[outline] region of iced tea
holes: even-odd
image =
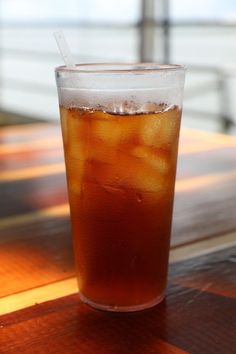
[[[79,286],[82,299],[96,307],[113,310],[140,309],[151,306],[161,301],[164,295],[166,285],[173,199],[176,168],[176,160],[181,112],[178,106],[169,107],[163,103],[157,105],[150,105],[150,111],[133,114],[109,112],[97,109],[60,107],[66,166],[73,236]]]

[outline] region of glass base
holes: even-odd
[[[114,312],[132,312],[145,310],[153,307],[159,304],[164,299],[165,295],[165,294],[162,295],[147,303],[141,304],[142,305],[127,306],[123,306],[107,305],[96,303],[92,301],[86,297],[81,293],[79,293],[81,301],[86,304],[96,309],[105,311]]]

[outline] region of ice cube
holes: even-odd
[[[140,136],[141,144],[148,146],[154,146],[156,145],[158,141],[158,137],[160,134],[161,127],[160,116],[157,114],[147,114],[149,115],[144,115],[140,116],[141,120],[140,127]]]
[[[86,114],[82,113],[82,111],[77,109],[69,109],[67,115],[67,125],[68,139],[67,143],[66,154],[78,159],[86,159],[88,142],[89,132],[89,122],[86,118]]]
[[[102,120],[92,120],[91,137],[93,139],[99,139],[106,143],[108,145],[114,146],[119,142],[121,134],[121,128],[117,119],[111,118],[112,119]],[[109,146],[106,147],[109,148]]]
[[[86,161],[85,167],[84,180],[114,187],[135,190],[153,192],[163,193],[166,187],[166,182],[169,178],[169,174],[165,174],[169,167],[168,164],[156,158],[150,162],[150,158],[142,158],[118,151],[116,160],[114,160],[110,163],[106,163],[96,160]],[[151,165],[155,163],[155,166]]]
[[[154,149],[151,147],[139,145],[136,146],[130,150],[130,153],[134,156],[143,159],[144,162],[149,165],[153,168],[158,170],[161,174],[165,174],[169,171],[171,162],[172,162],[170,154],[170,152],[162,149]]]
[[[73,194],[80,195],[81,193],[81,189],[84,173],[84,171],[85,161],[76,159],[67,156],[66,161],[66,168],[67,178],[68,184],[69,194]]]
[[[138,169],[134,177],[134,174],[132,180],[131,184],[134,188],[141,191],[158,192],[162,191],[164,184],[165,180],[163,176],[162,176],[158,173],[152,168],[146,164],[144,165],[143,163],[143,167]]]
[[[166,144],[170,144],[175,143],[178,137],[179,132],[180,120],[180,111],[177,109],[173,109],[168,111],[167,111],[163,114],[162,119],[162,124],[161,129],[162,139]]]
[[[170,145],[175,142],[178,136],[179,127],[180,121],[180,114],[177,109],[173,109],[167,111],[150,115],[149,114],[142,116],[142,127],[140,131],[140,135],[141,141],[144,145],[151,146],[162,147],[160,146]]]
[[[122,101],[114,102],[110,103],[107,107],[107,111],[113,114],[125,115],[129,115],[136,114],[138,110],[139,106],[138,105],[134,100],[129,100],[131,101],[124,100],[126,101]]]

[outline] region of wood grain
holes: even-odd
[[[182,154],[179,156],[178,163],[178,169],[177,173],[178,179],[182,179],[195,177],[205,175],[212,175],[216,174],[220,172],[228,172],[236,169],[236,147],[226,147],[220,148],[218,145],[218,149],[211,151],[205,151],[207,150],[199,151],[195,152],[197,153]],[[191,148],[191,145],[186,148]]]
[[[221,235],[236,230],[236,221],[235,214],[236,196],[235,179],[223,181],[219,183],[213,184],[209,183],[208,188],[194,188],[187,192],[179,193],[177,192],[175,196],[175,204],[173,222],[173,237],[175,245],[186,244],[199,239],[203,239],[211,237],[214,235]]]
[[[56,125],[43,124],[34,126],[14,127],[0,129],[1,154],[0,159],[0,257],[1,261],[0,278],[0,297],[7,296],[67,279],[74,275],[73,259],[69,223],[69,217],[60,128]],[[218,134],[210,134],[186,129],[181,132],[181,140],[179,164],[177,180],[173,226],[172,247],[175,251],[176,259],[184,258],[184,252],[191,255],[200,253],[200,248],[208,249],[213,248],[218,236],[222,248],[224,241],[228,245],[232,240],[236,226],[235,210],[236,200],[235,176],[236,164],[236,139]],[[209,248],[208,240],[212,240],[212,244]]]
[[[78,293],[78,288],[77,279],[74,277],[58,281],[28,290],[6,296],[4,298],[0,298],[0,315],[6,314],[18,310],[37,304],[56,299],[64,296],[73,294]]]
[[[14,215],[32,212],[44,208],[61,204],[67,203],[67,195],[65,174],[59,173],[61,174],[54,174],[49,176],[45,176],[13,182],[2,182],[0,185],[2,202],[0,205],[0,217],[14,216]]]
[[[35,151],[54,148],[57,147],[61,147],[62,142],[61,138],[55,137],[50,137],[50,138],[31,141],[27,141],[19,143],[15,143],[5,144],[0,146],[0,155],[12,154],[15,153],[22,152]]]
[[[64,162],[62,147],[57,147],[49,149],[36,151],[19,152],[12,154],[8,154],[0,156],[0,176],[5,172],[16,172],[23,169],[27,168],[38,167],[44,165],[49,165],[61,162],[65,163]]]
[[[235,280],[235,264],[234,260],[236,247],[215,253],[210,256],[204,256],[172,265],[170,271],[170,280],[166,300],[152,310],[131,314],[114,314],[93,310],[80,302],[78,295],[69,296],[14,312],[0,317],[1,335],[1,354],[10,353],[59,353],[103,353],[135,353],[139,354],[164,353],[219,354],[217,353],[235,354],[236,340],[235,332],[236,324],[236,298],[210,292],[209,281],[212,282],[212,276],[218,284],[224,285],[223,278],[217,278],[216,274],[227,274],[228,284]],[[186,274],[189,278],[197,279],[197,284],[195,288],[186,284],[182,285],[180,278]],[[211,270],[202,278],[201,287],[197,278],[202,276],[204,269]]]
[[[170,275],[172,279],[172,283],[190,288],[198,289],[203,292],[205,291],[236,299],[236,247],[232,247],[224,250],[202,256],[202,257],[191,259],[183,263],[178,264],[178,267],[172,266],[170,268]],[[235,304],[235,311],[236,309],[236,302]],[[236,324],[236,317],[235,319],[235,326]],[[236,326],[235,328],[235,335],[236,333]]]
[[[61,137],[61,133],[60,129],[59,124],[44,123],[37,123],[33,124],[21,125],[9,126],[1,127],[0,132],[0,144],[13,143],[18,143],[28,141],[33,141],[40,138],[47,138],[51,136],[57,136]]]
[[[70,233],[69,220],[63,217],[57,218],[49,218],[42,223],[36,221],[19,226],[9,228],[5,235],[5,242],[1,241],[0,254],[1,263],[0,274],[0,298],[11,294],[65,279],[74,276],[74,266]]]
[[[18,228],[16,232],[12,232],[12,228],[21,226],[26,227],[23,225],[33,222],[37,222],[42,223],[47,222],[48,219],[52,217],[57,218],[62,216],[66,216],[69,221],[69,207],[68,203],[66,203],[42,209],[33,212],[20,214],[3,218],[0,219],[0,230],[2,230],[0,241],[0,243],[4,243],[10,240],[20,238],[18,236]],[[8,234],[10,230],[11,235],[9,240]]]

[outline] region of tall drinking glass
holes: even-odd
[[[151,307],[159,303],[164,297],[167,279],[172,213],[180,122],[185,71],[183,67],[178,65],[136,64],[131,65],[121,64],[89,64],[77,65],[73,70],[63,66],[56,68],[56,74],[64,148],[73,240],[80,296],[82,301],[96,308],[111,311],[136,311]]]

